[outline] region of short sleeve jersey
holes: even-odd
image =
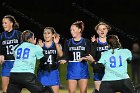
[[[127,73],[127,60],[132,60],[132,54],[130,50],[126,49],[116,49],[114,50],[114,54],[112,54],[112,49],[109,50],[104,52],[101,57],[99,61],[98,62],[103,64],[105,67],[105,73],[103,78],[102,81],[118,80],[129,78],[128,74]]]
[[[41,58],[45,55],[43,55],[43,50],[40,46],[36,45],[26,42],[23,43],[16,48],[14,53],[15,59],[14,65],[11,71],[12,72],[18,72],[22,73],[23,72],[27,72],[34,73],[36,62],[36,60]]]

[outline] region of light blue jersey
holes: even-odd
[[[41,47],[37,45],[32,44],[27,42],[25,42],[23,43],[17,47],[17,48],[14,53],[15,59],[14,65],[11,71],[12,72],[17,72],[15,73],[20,72],[20,73],[25,72],[34,73],[36,63],[36,59],[39,59],[43,57],[44,55],[43,56],[43,51]]]
[[[99,62],[100,63],[102,63],[105,67],[105,73],[103,77],[102,81],[111,81],[124,79],[129,78],[128,74],[127,73],[127,60],[131,60],[132,59],[132,55],[130,50],[126,49],[116,49],[114,50],[114,54],[112,54],[112,49],[111,49],[107,51],[106,51],[102,54],[100,59]]]

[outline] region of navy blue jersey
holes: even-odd
[[[108,46],[107,42],[104,43],[100,42],[99,38],[97,43],[96,41],[94,42],[92,42],[92,46],[91,47],[92,51],[92,55],[95,59],[97,61],[100,59],[101,55],[104,51],[108,50]]]
[[[85,56],[89,54],[90,52],[90,41],[87,39],[83,38],[82,37],[80,41],[74,41],[73,37],[72,39],[70,39],[65,43],[64,50],[64,58],[68,61],[67,68],[67,79],[88,79],[89,77],[88,65],[87,61],[83,60],[81,63],[79,60],[80,58]]]
[[[57,50],[55,45],[53,41],[52,44],[48,49],[45,45],[45,42],[44,45],[42,48],[43,48],[43,52],[46,59],[46,62],[40,62],[40,66],[39,64],[40,69],[45,70],[50,70],[57,69],[59,64],[58,65],[57,56]]]
[[[0,42],[0,54],[5,56],[5,60],[14,60],[13,51],[14,47],[19,44],[20,44],[20,42],[21,32],[17,30],[12,30],[11,32],[7,32],[5,31],[1,33]]]
[[[86,56],[86,55],[90,54],[90,41],[87,39],[83,38],[82,37],[80,41],[74,41],[73,37],[72,39],[70,39],[65,43],[64,54],[65,58],[69,61],[77,61],[82,57]]]
[[[108,46],[107,42],[104,43],[100,42],[99,38],[97,43],[97,41],[93,42],[92,41],[91,48],[91,53],[94,58],[96,61],[97,62],[98,62],[100,58],[102,53],[107,50],[108,50],[109,47]],[[104,66],[101,67],[103,68],[98,69],[98,68],[94,66],[97,66],[93,64],[95,63],[90,64],[94,67],[93,68],[94,73],[104,73]]]

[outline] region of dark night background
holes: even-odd
[[[132,43],[136,41],[140,41],[140,33],[139,35],[140,27],[139,28],[140,21],[140,4],[139,0],[1,0],[0,3],[1,3],[0,10],[0,19],[2,19],[4,15],[10,14],[14,16],[20,25],[20,30],[22,31],[28,29],[32,30],[35,34],[37,38],[42,38],[42,32],[45,26],[51,26],[55,28],[57,32],[61,35],[61,40],[63,41],[66,39],[71,38],[70,31],[69,29],[72,23],[78,20],[82,20],[85,24],[85,30],[83,33],[83,37],[90,39],[91,36],[96,33],[94,29],[95,25],[100,21],[104,21],[111,25],[113,30],[108,33],[110,34],[114,34],[118,35],[123,46],[127,48],[131,48]],[[3,31],[2,27],[1,25],[0,30]]]

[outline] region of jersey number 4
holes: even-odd
[[[18,59],[22,58],[23,59],[28,59],[30,50],[29,48],[25,48],[25,49],[20,48],[17,50],[17,54],[16,58]]]
[[[44,64],[48,64],[46,63],[52,64],[52,55],[49,55],[48,59],[47,60]]]

